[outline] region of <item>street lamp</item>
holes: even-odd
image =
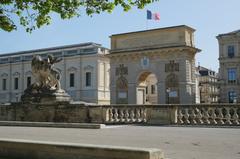
[[[170,104],[170,98],[169,94],[171,90],[169,89],[171,88],[167,88],[166,91],[168,96],[167,97],[167,104]]]

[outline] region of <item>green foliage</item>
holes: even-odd
[[[125,12],[131,9],[131,7],[135,6],[140,9],[144,8],[145,5],[158,0],[115,0],[111,1],[107,0],[0,0],[0,29],[10,32],[17,29],[16,22],[13,21],[14,17],[18,17],[21,25],[25,27],[27,32],[32,32],[35,28],[39,28],[44,25],[49,25],[51,22],[51,18],[50,13],[57,13],[63,19],[69,19],[73,17],[80,16],[80,9],[86,10],[86,14],[90,16],[94,14],[98,14],[102,12],[107,12],[111,13],[115,6],[121,6]]]

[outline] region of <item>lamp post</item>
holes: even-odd
[[[167,104],[170,104],[170,99],[169,94],[171,90],[169,89],[171,88],[167,88],[166,90],[167,94]]]

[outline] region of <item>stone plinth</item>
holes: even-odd
[[[34,90],[30,89],[30,91],[25,91],[24,95],[22,95],[21,99],[23,103],[38,103],[49,104],[62,102],[66,103],[65,102],[69,103],[71,101],[71,97],[63,90],[62,89],[58,90],[43,89],[39,90]]]

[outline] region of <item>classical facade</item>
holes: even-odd
[[[220,77],[220,102],[225,103],[233,103],[240,102],[240,30],[239,30],[224,34],[219,34],[217,37],[219,44],[219,63],[220,67],[219,71]]]
[[[198,86],[200,101],[200,103],[218,103],[219,101],[219,89],[218,74],[214,71],[204,67],[200,66],[199,65],[196,69],[198,73]]]
[[[111,47],[110,54],[106,55],[110,58],[111,92],[111,103],[116,103],[121,104],[125,103],[134,104],[154,104],[158,103],[162,104],[167,103],[195,103],[196,99],[195,94],[196,90],[195,77],[195,54],[200,50],[195,47],[194,42],[194,28],[183,25],[179,26],[142,31],[127,33],[112,35],[111,38]]]
[[[64,46],[33,50],[4,54],[0,55],[0,103],[11,102],[15,102],[19,101],[23,92],[30,84],[34,82],[31,70],[31,61],[34,55],[39,55],[45,59],[49,53],[55,57],[62,58],[62,61],[56,64],[55,66],[61,73],[61,84],[62,88],[66,90],[69,95],[71,95],[72,99],[76,101],[84,101],[88,102],[102,104],[110,103],[109,76],[110,66],[109,59],[105,56],[109,51],[105,48],[98,44],[94,43],[84,43],[80,44]]]

